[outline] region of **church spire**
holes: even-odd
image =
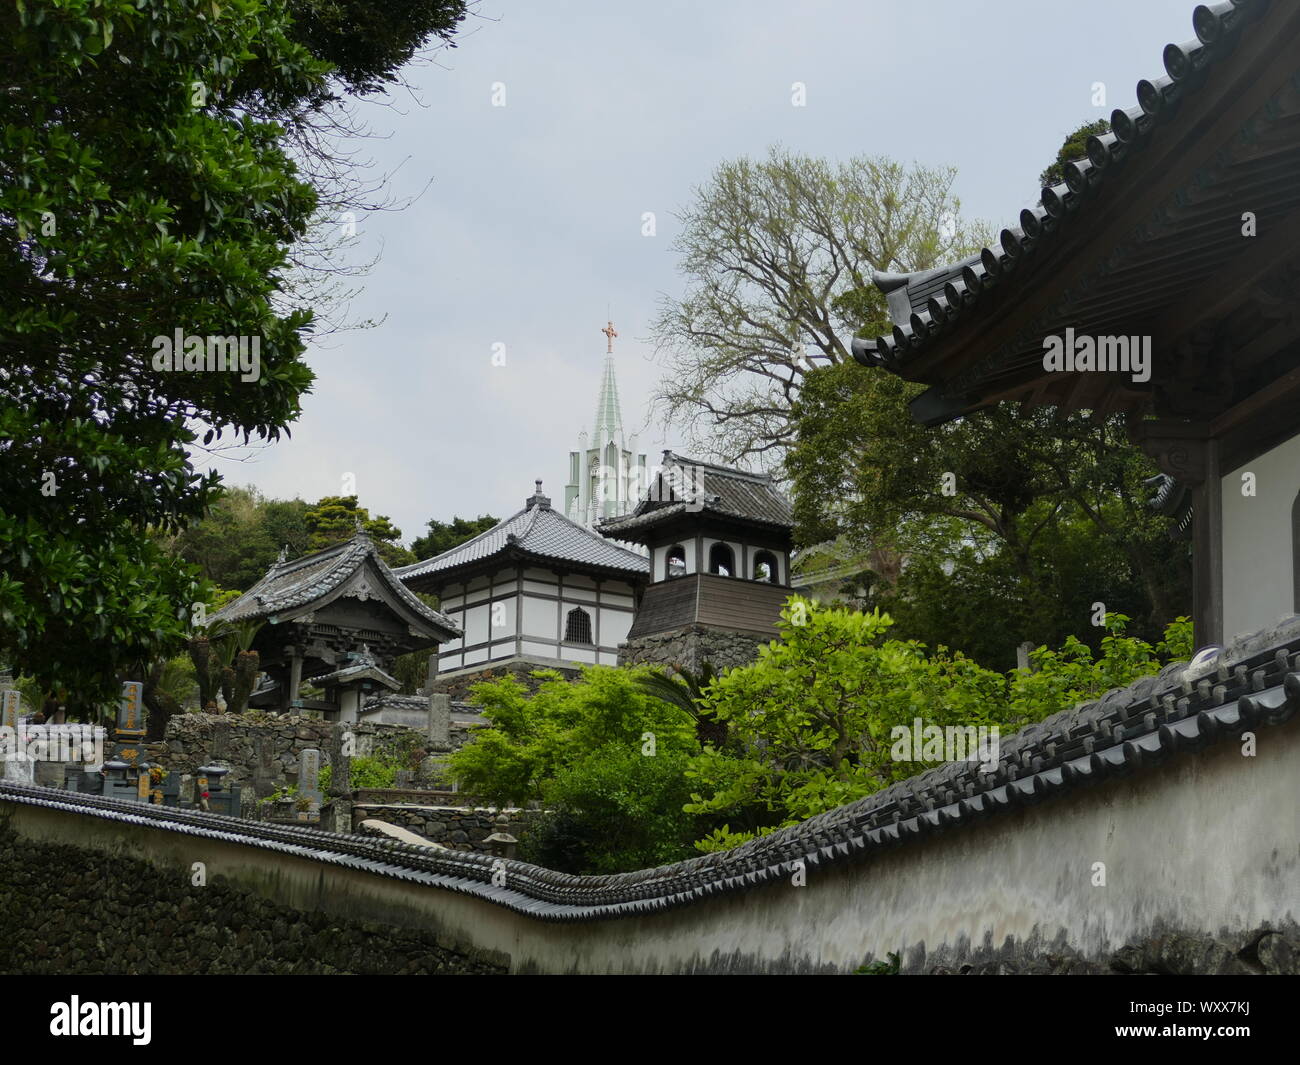
[[[612,341],[619,335],[610,319],[601,331],[607,340],[603,371],[590,435],[580,431],[578,450],[569,452],[569,478],[565,487],[564,512],[570,519],[591,528],[602,519],[628,512],[635,504],[645,479],[646,455],[637,452],[637,435],[625,435],[616,376]]]
[[[613,339],[618,335],[610,320],[602,331],[607,337],[607,350],[603,376],[598,397],[596,413],[593,426],[593,440],[598,440],[603,436],[605,440],[621,440],[622,427],[621,412],[615,375],[615,367],[612,350]]]

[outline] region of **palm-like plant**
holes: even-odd
[[[201,708],[206,711],[215,708],[215,697],[219,689],[229,712],[238,713],[245,709],[259,670],[259,654],[251,649],[254,638],[261,626],[260,622],[243,622],[202,634],[190,641],[190,656],[194,663],[199,683]]]
[[[680,708],[694,719],[697,738],[701,744],[721,749],[727,741],[728,731],[726,723],[718,720],[704,706],[706,691],[718,675],[711,663],[704,661],[696,673],[677,663],[670,666],[672,673],[664,672],[651,673],[638,679],[638,685],[644,693]]]

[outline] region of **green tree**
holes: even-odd
[[[459,545],[492,528],[499,523],[499,519],[489,515],[481,515],[473,520],[454,516],[450,522],[445,523],[436,519],[428,520],[426,534],[411,541],[410,550],[418,560],[423,560],[435,557]]]
[[[960,204],[951,191],[956,172],[950,168],[906,167],[887,158],[856,157],[837,164],[773,147],[763,160],[743,158],[720,164],[683,213],[681,232],[674,245],[687,289],[681,297],[665,298],[654,326],[655,342],[667,358],[667,368],[654,399],[662,412],[695,432],[695,447],[728,460],[764,455],[777,460],[794,437],[790,411],[811,368],[852,362],[849,344],[853,329],[867,320],[883,321],[884,303],[871,281],[874,271],[929,269],[973,249],[985,234],[959,220]]]
[[[8,91],[0,95],[0,394],[0,574],[0,651],[37,678],[65,682],[83,704],[110,694],[119,668],[175,652],[184,636],[190,603],[201,597],[189,566],[165,556],[146,530],[172,532],[200,517],[214,496],[218,477],[194,472],[186,448],[227,434],[276,440],[294,418],[313,376],[301,358],[309,312],[273,310],[287,247],[304,231],[316,200],[282,150],[283,128],[276,120],[324,90],[326,66],[289,38],[289,12],[281,3],[232,3],[200,17],[182,0],[107,0],[92,6],[77,0],[45,0],[0,8],[0,64]],[[178,329],[183,336],[256,337],[260,343],[259,374],[157,370],[158,337],[171,338]]]
[[[118,674],[175,653],[184,639],[191,605],[207,595],[193,571],[159,541],[202,517],[216,498],[219,478],[195,472],[190,452],[227,438],[275,441],[297,417],[313,376],[301,357],[312,316],[292,296],[288,270],[320,204],[313,182],[331,204],[358,199],[353,160],[329,147],[344,93],[380,89],[432,37],[448,45],[465,11],[460,0],[405,0],[379,8],[365,0],[95,0],[23,0],[0,8],[0,245],[0,551],[0,653],[45,684],[64,683],[83,707],[111,695]],[[258,339],[257,372],[196,372],[163,368],[156,339],[175,336]]]
[[[307,504],[301,500],[268,500],[250,486],[225,488],[205,517],[173,537],[163,538],[168,550],[196,566],[203,576],[221,588],[245,591],[263,577],[283,549],[290,559],[309,553],[309,536],[306,524]]]
[[[609,874],[659,866],[694,856],[693,840],[701,834],[701,819],[683,810],[690,800],[690,786],[686,776],[689,755],[682,750],[668,749],[647,757],[638,746],[612,744],[558,770],[555,777],[542,783],[542,798],[549,816],[533,822],[520,850],[523,858],[546,867],[575,874]]]
[[[702,745],[712,745],[720,748],[726,744],[728,734],[725,724],[716,720],[707,708],[705,700],[709,686],[716,680],[718,674],[710,662],[705,661],[696,673],[678,664],[665,671],[653,671],[639,678],[638,683],[644,692],[677,707],[694,718],[697,741]]]
[[[1155,472],[1151,461],[1128,443],[1122,417],[1098,421],[1078,412],[1063,419],[1047,408],[1025,411],[1006,403],[933,428],[917,425],[906,405],[919,388],[881,369],[845,364],[810,372],[794,410],[798,438],[785,463],[793,481],[797,540],[806,547],[841,538],[858,546],[876,571],[867,602],[890,610],[904,635],[963,649],[988,665],[1008,666],[1020,641],[1049,642],[1073,633],[1098,599],[1139,619],[1139,628],[1149,636],[1157,633],[1191,601],[1186,545],[1171,538],[1172,522],[1149,509],[1144,481]],[[1004,618],[997,628],[980,619]]]
[[[1053,162],[1039,176],[1040,189],[1065,182],[1064,166],[1069,162],[1078,160],[1086,156],[1086,144],[1089,137],[1110,132],[1111,128],[1109,121],[1103,117],[1092,122],[1084,123],[1066,137]]]
[[[307,47],[311,53],[331,63],[331,76],[350,93],[361,95],[373,93],[400,80],[398,72],[434,37],[445,47],[455,47],[454,35],[466,14],[466,0],[388,0],[380,5],[368,0],[291,0],[292,21],[288,36]]]
[[[858,799],[929,768],[928,751],[910,750],[897,739],[918,719],[927,726],[996,727],[1005,734],[1158,671],[1165,662],[1190,656],[1192,632],[1187,617],[1174,619],[1157,645],[1126,635],[1127,617],[1109,614],[1098,654],[1071,635],[1059,651],[1040,646],[1031,655],[1032,668],[996,673],[942,647],[929,652],[919,642],[891,638],[892,618],[877,611],[866,613],[819,606],[795,596],[782,614],[781,639],[762,649],[756,663],[729,671],[709,687],[704,701],[717,718],[730,724],[733,743],[726,751],[707,746],[688,763],[693,795],[686,812],[715,819],[721,825],[695,843],[703,851],[722,850]]]
[[[381,556],[391,566],[407,565],[417,560],[415,556],[401,545],[401,530],[395,527],[387,516],[371,517],[367,509],[358,505],[358,496],[334,496],[322,498],[308,508],[304,517],[310,551],[319,551],[345,541],[355,535],[359,523],[375,543]]]
[[[693,718],[681,710],[643,692],[638,682],[649,670],[585,667],[579,680],[571,682],[554,670],[539,670],[533,675],[544,679],[532,696],[515,677],[507,676],[475,685],[470,695],[491,724],[450,757],[450,770],[462,788],[482,800],[498,805],[519,804],[542,799],[542,784],[560,770],[613,745],[640,751],[647,731],[655,736],[655,750],[692,750],[695,746]]]
[[[761,649],[755,664],[730,670],[710,686],[704,703],[716,718],[727,723],[740,755],[708,747],[692,760],[689,775],[696,790],[687,811],[727,821],[699,844],[702,850],[725,848],[861,798],[924,768],[924,764],[893,759],[891,728],[910,728],[917,717],[927,724],[994,725],[1005,708],[1006,679],[942,648],[928,656],[920,643],[888,639],[889,616],[823,607],[794,596],[782,612],[779,640]]]
[[[520,681],[509,676],[476,685],[470,694],[490,723],[450,757],[449,771],[461,788],[478,799],[498,806],[544,802],[556,817],[549,827],[539,827],[535,853],[550,864],[576,871],[615,871],[685,856],[687,843],[700,831],[700,820],[682,810],[688,795],[684,777],[685,759],[699,750],[691,714],[643,691],[640,682],[649,670],[587,667],[579,679],[571,682],[555,671],[537,671],[543,682],[532,696]]]

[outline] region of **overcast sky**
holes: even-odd
[[[290,439],[258,451],[248,461],[214,460],[225,480],[284,498],[338,494],[351,473],[363,506],[392,518],[409,542],[430,518],[513,513],[539,476],[558,505],[579,429],[590,426],[604,353],[607,306],[620,335],[615,345],[624,420],[651,458],[680,440],[649,422],[646,398],[657,376],[647,335],[660,295],[682,291],[671,246],[689,193],[724,159],[762,155],[771,143],[833,159],[868,153],[956,168],[963,215],[1006,225],[1037,198],[1035,179],[1072,128],[1135,102],[1135,82],[1162,73],[1162,46],[1191,38],[1191,0],[1100,0],[1047,6],[1022,0],[713,0],[481,1],[455,48],[408,72],[420,101],[402,92],[362,113],[385,139],[368,145],[381,170],[397,168],[392,195],[424,195],[401,213],[372,213],[356,220],[360,254],[383,253],[352,306],[355,318],[386,318],[378,328],[342,334],[307,351],[318,378]],[[806,107],[791,106],[791,84],[806,84]],[[657,236],[641,236],[642,214],[656,213]],[[1092,104],[1093,83],[1107,86],[1106,107]],[[493,344],[505,344],[505,366],[493,366]],[[506,106],[492,106],[495,83],[504,84]]]

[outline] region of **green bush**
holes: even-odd
[[[578,874],[603,874],[652,867],[682,860],[693,855],[692,842],[699,833],[699,819],[683,810],[691,795],[685,773],[688,755],[676,750],[645,755],[641,748],[616,745],[594,751],[580,762],[561,770],[556,777],[542,784],[543,802],[552,815],[534,824],[520,852],[526,859],[556,870]]]
[[[689,842],[700,830],[698,819],[682,810],[690,796],[685,775],[686,760],[700,750],[691,714],[649,694],[640,685],[649,670],[590,666],[572,683],[554,671],[538,671],[544,680],[532,696],[513,676],[477,684],[471,694],[493,727],[478,730],[472,741],[450,756],[450,772],[465,792],[493,805],[521,805],[531,801],[544,803],[553,814],[531,830],[524,850],[534,861],[569,872],[617,872],[673,861],[690,854]]]
[[[518,805],[543,799],[543,783],[556,777],[562,770],[584,762],[597,750],[641,750],[647,733],[653,735],[657,752],[699,750],[691,715],[644,692],[639,683],[649,670],[586,666],[578,680],[571,682],[554,670],[538,670],[534,675],[544,680],[532,696],[516,678],[508,676],[475,685],[470,695],[493,727],[479,730],[472,740],[449,757],[449,771],[460,787],[479,799],[497,805]]]
[[[936,763],[896,758],[891,736],[918,718],[926,725],[995,726],[1004,734],[1161,669],[1162,658],[1185,658],[1191,651],[1191,624],[1182,617],[1169,626],[1165,640],[1155,646],[1124,635],[1125,615],[1109,614],[1099,656],[1073,636],[1059,652],[1040,647],[1031,654],[1032,668],[999,675],[941,647],[929,654],[921,643],[886,638],[892,622],[888,615],[823,607],[794,596],[781,615],[781,639],[762,649],[757,662],[728,672],[708,688],[703,706],[728,726],[733,741],[724,752],[708,747],[688,762],[687,774],[694,788],[687,812],[714,818],[719,825],[695,843],[701,851],[723,850],[873,793]]]
[[[395,775],[399,765],[370,756],[357,756],[350,759],[350,785],[353,790],[365,788],[374,789],[392,788],[395,783]]]
[[[656,697],[646,669],[588,668],[575,683],[551,671],[533,696],[512,676],[480,684],[472,692],[491,724],[450,758],[451,771],[463,789],[484,801],[506,806],[540,800],[551,813],[531,831],[520,852],[531,861],[572,873],[609,873],[665,864],[689,855],[689,840],[700,851],[723,850],[863,797],[930,767],[920,751],[897,757],[895,729],[911,730],[912,724],[997,727],[1003,735],[1158,670],[1165,661],[1191,655],[1191,623],[1180,617],[1156,646],[1124,635],[1128,617],[1110,613],[1098,653],[1071,636],[1058,651],[1040,647],[1031,654],[1031,668],[999,674],[941,646],[930,652],[918,641],[892,639],[889,615],[822,606],[794,596],[781,614],[780,639],[761,649],[757,661],[713,679],[695,700]],[[718,725],[719,745],[697,739],[696,717]]]

